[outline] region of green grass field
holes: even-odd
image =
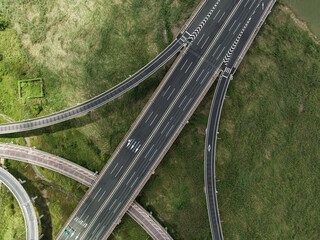
[[[0,232],[0,239],[17,239],[21,234],[21,236],[23,240],[25,229],[23,215],[18,203],[10,191],[6,188],[4,184],[1,184],[0,195],[0,206],[1,210],[0,227],[1,225]]]
[[[0,112],[18,120],[40,116],[72,106],[104,91],[118,83],[142,67],[166,47],[167,43],[184,23],[199,1],[177,0],[166,2],[152,0],[110,1],[100,1],[72,2],[65,0],[55,2],[49,1],[9,1],[5,0],[0,2],[0,13],[11,23],[5,31],[0,31],[0,53],[3,57],[0,66],[3,71],[3,79],[0,83]],[[72,160],[94,171],[100,171],[166,72],[168,67],[164,67],[142,84],[124,96],[105,106],[82,117],[52,127],[21,134],[14,134],[2,137],[1,141],[11,141],[25,145],[24,136],[30,136],[31,143],[38,148]],[[20,79],[42,77],[45,87],[45,98],[23,103],[18,99],[17,82]],[[80,198],[85,190],[72,180],[49,171],[39,169],[43,174]],[[48,239],[52,238],[70,215],[69,211],[62,212],[57,208],[51,209],[51,233],[47,230],[46,235]],[[33,112],[35,103],[41,106],[41,113]],[[62,210],[64,201],[61,197],[58,204]],[[171,28],[173,33],[163,34]],[[57,202],[59,194],[51,200]],[[22,168],[20,174],[27,174]],[[30,169],[29,178],[34,173]],[[34,183],[36,189],[41,188]],[[41,212],[42,207],[37,206]]]
[[[319,239],[320,231],[318,227],[320,207],[318,203],[320,184],[318,176],[320,171],[319,162],[320,117],[319,113],[320,87],[320,46],[313,43],[307,33],[300,30],[287,15],[280,10],[282,5],[278,4],[262,29],[240,67],[227,93],[229,97],[225,102],[219,128],[219,141],[217,147],[217,182],[219,205],[224,235],[225,239]],[[211,90],[158,168],[154,177],[149,181],[138,199],[146,208],[152,210],[169,230],[174,239],[206,239],[210,238],[203,184],[203,154],[206,124],[213,94]]]
[[[230,97],[226,101],[222,114],[221,124],[219,130],[222,141],[218,142],[217,171],[220,208],[225,237],[229,239],[319,239],[320,233],[318,226],[320,219],[319,215],[320,207],[318,200],[320,196],[319,165],[320,153],[319,149],[320,127],[320,46],[315,44],[306,32],[300,30],[288,16],[282,12],[279,4],[274,10],[253,45],[235,77],[235,81],[231,84],[228,93]]]
[[[277,4],[244,60],[230,85],[221,118],[219,132],[222,139],[217,146],[217,168],[219,205],[225,239],[318,239],[320,234],[318,226],[320,208],[318,203],[319,195],[319,146],[320,48],[281,11],[281,5]],[[0,53],[3,57],[0,66],[2,80],[0,84],[0,112],[18,120],[47,114],[76,104],[106,90],[136,71],[160,52],[177,32],[199,1],[173,0],[165,2],[152,0],[102,1],[71,2],[66,0],[53,1],[14,1],[2,0],[0,4],[0,11],[11,23],[5,31],[0,31]],[[138,198],[139,202],[153,213],[175,239],[210,239],[210,230],[208,222],[204,190],[203,155],[206,124],[214,89],[212,89],[201,104]],[[23,136],[30,136],[31,143],[41,149],[76,162],[94,171],[100,171],[164,75],[168,67],[164,67],[141,85],[118,99],[82,117],[51,127],[26,133],[1,136],[0,140],[26,145]],[[32,168],[13,161],[8,161],[10,170],[15,176],[29,179],[25,185],[28,193],[39,195],[39,202],[35,205],[39,214],[45,214],[42,230],[46,239],[53,239],[87,189],[65,177],[43,169],[42,173],[72,193],[70,197],[35,177]],[[44,81],[46,97],[40,100],[32,100],[24,105],[17,97],[17,79],[41,77]],[[147,239],[148,235],[127,215],[113,233],[112,239]],[[24,227],[18,216],[13,215],[16,230]],[[42,110],[39,114],[32,110],[35,103],[41,105]],[[7,207],[12,203],[7,193],[3,207]],[[3,230],[1,223],[0,232],[19,232],[15,230]],[[142,24],[148,22],[156,24]]]

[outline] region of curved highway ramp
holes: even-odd
[[[221,109],[227,87],[236,67],[252,38],[272,7],[275,0],[246,0],[210,1],[205,2],[195,15],[189,26],[194,26],[183,33],[157,57],[133,76],[106,92],[77,106],[47,116],[14,123],[0,124],[0,134],[26,131],[52,125],[84,114],[112,100],[136,86],[158,69],[184,47],[188,45],[187,49],[176,61],[134,124],[120,144],[110,160],[95,181],[89,179],[82,169],[67,164],[63,167],[49,156],[45,159],[45,153],[41,158],[41,153],[33,155],[35,151],[31,150],[25,153],[26,158],[40,162],[47,167],[52,166],[63,172],[67,169],[67,175],[77,180],[82,179],[88,186],[92,185],[57,237],[59,239],[104,239],[108,237],[124,213],[128,208],[133,209],[131,203],[149,178],[200,102],[210,87],[223,66],[224,71],[217,88],[210,116],[214,116],[209,119],[208,134],[206,142],[206,163],[205,167],[206,175],[206,189],[209,218],[214,240],[223,239],[220,223],[217,203],[214,170],[214,156],[217,128]],[[2,151],[11,155],[13,150],[3,147]],[[15,151],[14,156],[18,160],[23,159],[23,154],[18,158]],[[147,214],[141,221],[144,225]]]
[[[133,88],[137,86],[143,81],[155,72],[166,63],[182,49],[185,45],[182,37],[173,41],[167,48],[144,67],[134,74],[119,84],[107,91],[91,99],[76,106],[48,115],[32,119],[25,120],[23,121],[10,123],[0,124],[0,134],[6,134],[26,131],[46,127],[72,119],[83,115],[109,102],[127,92]]]
[[[131,206],[129,208],[127,212],[134,220],[136,220],[139,225],[144,228],[147,233],[155,240],[173,240],[172,238],[164,228],[159,224],[155,218],[137,203],[133,202]]]
[[[179,60],[173,66],[143,110],[102,171],[93,185],[88,191],[58,235],[57,239],[107,239],[121,218],[152,174],[200,102],[211,86],[218,74],[224,58],[241,29],[236,27],[230,34],[230,29],[234,27],[234,22],[245,23],[258,3],[257,1],[241,0],[237,1],[220,1],[216,8],[208,8],[207,13],[213,12],[209,18],[204,18],[206,22],[198,36]],[[99,201],[99,197],[105,193],[108,197],[103,201]],[[249,12],[246,7],[251,1],[253,7]],[[65,231],[75,233],[72,238]]]
[[[207,18],[209,17],[207,9],[214,9],[220,1],[204,0],[197,8],[174,41],[156,57],[145,66],[128,78],[114,87],[99,95],[78,105],[52,114],[36,118],[10,123],[0,124],[0,134],[5,134],[14,133],[32,130],[49,126],[69,120],[83,115],[109,102],[127,92],[138,85],[158,70],[187,45],[198,35],[205,23]],[[211,16],[212,12],[209,13]]]
[[[222,240],[223,237],[219,212],[218,208],[215,171],[215,163],[216,147],[218,127],[222,108],[228,86],[237,67],[240,63],[258,31],[273,7],[275,0],[260,0],[260,2],[255,9],[246,22],[243,23],[243,26],[241,31],[232,45],[224,59],[224,70],[219,79],[214,95],[211,107],[206,133],[205,154],[205,185],[207,202],[207,206],[212,236],[213,240]]]
[[[82,167],[75,163],[65,159],[34,148],[26,147],[13,144],[5,143],[0,143],[0,157],[15,160],[32,164],[49,169],[64,175],[73,179],[85,185],[90,187],[94,182],[98,175],[87,169]],[[127,212],[154,240],[172,240],[171,236],[168,233],[161,225],[157,220],[156,220],[143,208],[137,203],[134,201],[127,211]]]
[[[32,164],[52,170],[71,178],[87,186],[91,186],[96,178],[97,177],[94,173],[87,169],[79,165],[65,159],[52,154],[47,153],[34,148],[26,147],[12,144],[4,143],[0,143],[0,157],[16,160]]]
[[[27,193],[17,179],[8,172],[1,167],[0,168],[0,180],[13,194],[17,200],[20,207],[22,211],[24,217],[26,228],[26,239],[29,240],[38,240],[38,226],[36,214],[30,198],[29,197]]]

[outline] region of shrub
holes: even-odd
[[[32,112],[34,115],[38,115],[41,111],[42,110],[42,106],[39,104],[33,104],[32,107]]]
[[[9,25],[9,24],[4,18],[0,17],[0,31],[4,31]]]

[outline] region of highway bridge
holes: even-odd
[[[37,240],[39,239],[38,234],[38,224],[36,214],[30,198],[18,180],[8,172],[0,166],[0,180],[12,193],[17,200],[20,207],[22,211],[25,222],[26,230],[26,239],[29,240]]]
[[[176,39],[160,54],[147,65],[136,73],[124,81],[107,91],[89,100],[70,108],[48,115],[32,119],[16,122],[10,123],[0,124],[0,134],[6,134],[27,131],[45,127],[49,126],[69,120],[83,115],[111,101],[132,89],[140,84],[144,80],[155,72],[166,63],[181,50],[184,46],[184,42],[180,39]]]
[[[91,186],[95,180],[97,176],[91,171],[72,162],[58,156],[41,151],[37,149],[6,143],[0,143],[0,157],[24,162],[32,164],[52,170],[71,178],[87,186]]]
[[[199,8],[193,14],[190,19],[188,24],[184,27],[182,31],[172,43],[156,57],[145,66],[134,74],[114,87],[99,95],[76,106],[48,115],[36,118],[10,123],[0,124],[0,134],[6,134],[27,131],[49,126],[69,120],[83,115],[113,100],[137,86],[154,73],[165,64],[187,45],[189,42],[188,38],[191,36],[189,32],[200,32],[201,28],[199,25],[207,15],[206,9],[208,8],[212,9],[215,3],[214,1],[208,0],[207,1],[203,1]]]
[[[0,125],[0,134],[25,131],[51,125],[81,115],[100,106],[122,94],[138,84],[159,68],[183,48],[185,49],[179,56],[166,76],[106,165],[58,235],[56,239],[106,239],[111,233],[148,179],[154,173],[155,169],[174,141],[220,72],[222,67],[224,71],[219,83],[220,95],[227,89],[220,86],[228,82],[234,71],[232,60],[236,53],[242,47],[237,47],[245,31],[253,20],[253,16],[258,12],[265,11],[271,0],[219,0],[215,1],[205,1],[195,13],[193,18],[170,46],[144,68],[131,77],[110,90],[82,104],[55,114],[21,122]],[[237,53],[241,56],[244,51]],[[213,223],[210,218],[211,228]],[[210,151],[208,147],[206,151]]]
[[[210,17],[206,18],[206,22],[197,36],[185,51],[182,57],[177,60],[134,124],[94,183],[76,209],[57,238],[62,239],[103,239],[107,238],[133,200],[144,185],[191,115],[212,84],[219,71],[225,57],[241,30],[256,8],[263,1],[241,0],[239,1],[222,1],[213,9],[208,9],[208,13],[212,12]],[[102,200],[98,201],[99,196],[107,196]]]
[[[15,160],[39,166],[49,169],[64,175],[73,179],[85,185],[90,187],[94,182],[97,176],[97,174],[73,162],[49,153],[35,149],[35,148],[26,147],[9,143],[0,143],[0,157],[3,158]],[[143,208],[139,204],[134,201],[129,208],[127,212],[153,239],[157,240],[161,239],[165,239],[172,240],[171,236],[168,233],[160,224],[157,220],[156,220]]]
[[[217,193],[215,177],[215,163],[216,147],[218,128],[221,111],[228,86],[236,69],[253,40],[264,21],[271,10],[276,0],[265,0],[260,3],[250,17],[242,29],[232,47],[229,51],[224,60],[224,70],[219,79],[214,95],[212,103],[206,132],[205,157],[205,184],[207,204],[210,225],[213,239],[216,240],[222,240],[223,237],[217,199]]]
[[[139,225],[145,229],[154,240],[173,240],[172,238],[164,228],[157,221],[152,215],[143,208],[136,202],[133,202],[131,206],[129,208],[127,212]]]

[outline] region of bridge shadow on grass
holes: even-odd
[[[52,236],[52,221],[50,211],[49,212],[48,202],[46,198],[42,196],[41,190],[47,188],[46,184],[41,183],[37,181],[36,180],[36,185],[30,183],[35,181],[32,180],[34,179],[29,179],[14,168],[10,168],[10,162],[9,162],[5,165],[8,165],[9,172],[17,179],[28,180],[22,185],[30,197],[31,199],[32,197],[39,196],[38,197],[33,204],[37,210],[39,214],[39,216],[44,215],[44,216],[41,220],[41,227],[39,225],[39,230],[42,229],[41,234],[45,234],[43,239],[47,239],[49,240],[53,239]]]
[[[138,101],[142,101],[151,92],[155,91],[156,87],[161,83],[162,77],[166,71],[170,70],[170,65],[173,60],[171,60],[168,64],[158,71],[148,79],[144,82],[118,98],[110,102],[79,117],[72,119],[50,126],[33,130],[17,133],[12,133],[8,134],[0,135],[1,138],[12,138],[27,137],[40,136],[44,134],[50,134],[59,132],[70,129],[75,129],[83,127],[87,125],[95,122],[101,119],[112,115],[114,110],[121,111],[121,107],[122,108],[128,107],[128,105],[133,104]]]

